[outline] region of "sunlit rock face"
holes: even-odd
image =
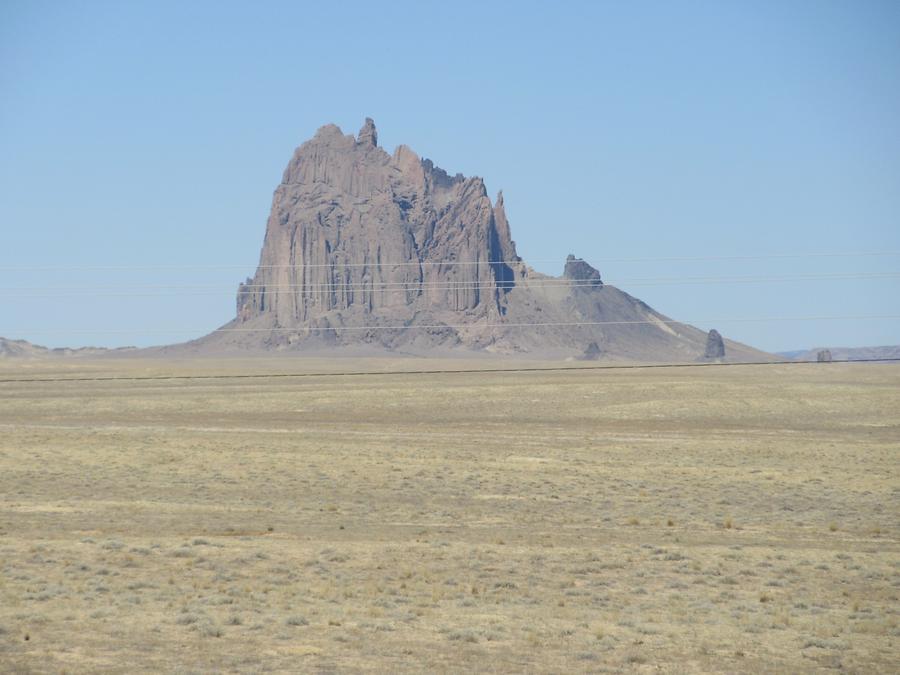
[[[402,145],[391,155],[378,147],[375,124],[368,118],[357,137],[346,136],[334,125],[325,126],[296,150],[275,193],[257,273],[238,289],[238,319],[244,322],[261,315],[270,315],[278,325],[287,326],[327,320],[339,327],[348,316],[386,317],[408,319],[418,312],[448,310],[464,314],[466,322],[501,314],[504,295],[515,283],[514,265],[517,258],[501,198],[493,206],[481,179],[451,176]]]

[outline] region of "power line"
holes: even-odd
[[[487,284],[479,281],[407,282],[379,282],[264,284],[241,285],[240,291],[247,294],[262,291],[267,295],[301,292],[305,295],[329,294],[345,290],[360,290],[364,292],[401,292],[459,290],[511,290],[517,288],[571,288],[598,287],[597,283],[580,283],[564,279],[538,279],[515,282],[500,281]],[[18,287],[0,288],[0,296],[19,298],[70,297],[89,294],[93,297],[142,297],[188,295],[217,295],[236,292],[233,284],[146,284],[127,286],[135,291],[122,291],[123,285],[106,284],[102,285],[75,287],[70,286]],[[875,280],[900,278],[900,272],[876,272],[872,273],[839,273],[710,277],[654,277],[608,280],[602,284],[618,287],[623,286],[691,285],[741,283],[780,283],[839,280]],[[114,292],[104,292],[111,288],[119,289]]]
[[[729,323],[795,321],[864,320],[900,319],[900,315],[833,315],[827,316],[738,317],[697,320],[678,320],[662,318],[656,318],[645,320],[625,320],[581,322],[547,322],[436,324],[376,325],[349,326],[243,327],[222,328],[211,330],[201,328],[133,329],[105,329],[83,330],[57,329],[33,329],[21,331],[7,331],[3,334],[23,333],[28,334],[84,334],[89,335],[146,333],[151,334],[193,333],[210,334],[221,333],[290,332],[321,331],[328,332],[383,330],[436,329],[487,329],[598,326],[681,324],[687,326]]]
[[[613,364],[607,365],[499,368],[439,369],[398,371],[350,371],[307,373],[210,374],[176,375],[97,376],[56,378],[0,378],[0,384],[21,383],[60,382],[131,381],[195,380],[248,379],[320,378],[343,377],[455,374],[520,373],[545,372],[651,369],[794,365],[816,365],[823,366],[840,363],[866,363],[899,362],[900,358],[840,359],[824,362],[807,360],[801,361],[784,360],[764,362],[720,362],[641,364]]]
[[[309,284],[243,284],[242,289],[289,288],[293,289],[315,287],[330,288],[368,288],[372,286],[392,286],[411,285],[420,287],[456,288],[470,287],[511,289],[521,286],[526,288],[535,287],[551,287],[555,286],[568,287],[597,286],[597,283],[578,283],[568,279],[554,279],[529,279],[518,281],[500,281],[486,285],[479,281],[403,282],[352,282],[348,284],[333,283]],[[764,275],[712,277],[644,277],[603,280],[604,285],[639,284],[714,283],[810,280],[888,278],[900,278],[900,272],[867,272],[863,273],[834,273],[779,275]]]
[[[337,290],[400,291],[425,289],[432,290],[466,290],[491,289],[510,290],[517,287],[579,287],[598,286],[596,283],[574,283],[568,280],[556,280],[548,281],[537,280],[516,284],[509,282],[486,283],[482,281],[438,282],[422,282],[418,281],[398,282],[378,282],[266,284],[241,285],[241,290],[250,293],[261,289],[268,293],[274,291],[288,291],[301,290],[313,293],[319,292],[330,293]],[[226,289],[230,293],[235,292],[235,286],[231,284],[183,284],[149,284],[131,286],[139,290],[168,290],[197,289],[201,292],[211,289]],[[14,287],[0,288],[0,293],[24,291],[32,292],[55,291],[89,292],[97,289],[122,288],[122,285],[104,285],[98,286],[73,288],[69,286],[43,287]],[[900,273],[885,273],[900,277]]]
[[[828,258],[873,257],[887,257],[900,256],[900,251],[862,251],[858,252],[835,252],[815,253],[805,252],[750,255],[676,256],[648,257],[597,257],[588,259],[596,263],[681,262],[756,260],[777,259]],[[138,265],[86,265],[0,266],[0,272],[55,271],[101,271],[231,269],[249,269],[251,264],[221,264],[217,265],[205,264],[142,264]],[[559,264],[564,261],[557,259],[531,260],[513,259],[509,260],[468,261],[405,261],[390,263],[377,262],[357,263],[341,263],[340,267],[398,267],[443,266],[547,264]],[[303,265],[256,265],[255,269],[262,269],[334,267],[336,263],[316,263]]]

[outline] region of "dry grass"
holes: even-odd
[[[857,672],[891,672],[900,660],[900,524],[898,366],[819,366],[520,374],[468,374],[263,380],[0,384],[0,670],[5,672],[412,671],[586,672],[627,671],[811,672],[838,667]],[[61,361],[0,363],[0,375],[234,370],[392,367],[390,362],[258,361],[251,362]]]

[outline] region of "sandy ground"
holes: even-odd
[[[715,672],[897,672],[900,647],[900,366],[826,364],[653,370],[405,375],[255,379],[0,383],[0,671],[5,672]],[[171,373],[248,373],[458,367],[463,363],[254,359],[242,361],[84,360],[0,361],[0,378]]]

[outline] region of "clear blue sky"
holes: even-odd
[[[447,3],[151,2],[52,2],[4,0],[0,8],[0,266],[234,265],[229,269],[0,272],[0,335],[53,345],[162,343],[197,336],[233,317],[235,285],[255,269],[273,191],[294,148],[329,121],[355,134],[367,114],[375,119],[383,147],[404,143],[449,171],[483,176],[493,196],[502,187],[519,252],[543,271],[558,274],[569,251],[596,263],[605,277],[667,314],[767,349],[900,343],[900,320],[728,323],[708,319],[773,316],[900,314],[898,279],[854,279],[781,283],[630,286],[626,280],[647,277],[899,272],[900,257],[830,258],[636,263],[596,262],[611,258],[900,250],[900,1]],[[68,297],[17,297],[10,287],[121,287],[121,297],[75,290]],[[212,284],[214,293],[129,296],[135,284]]]

